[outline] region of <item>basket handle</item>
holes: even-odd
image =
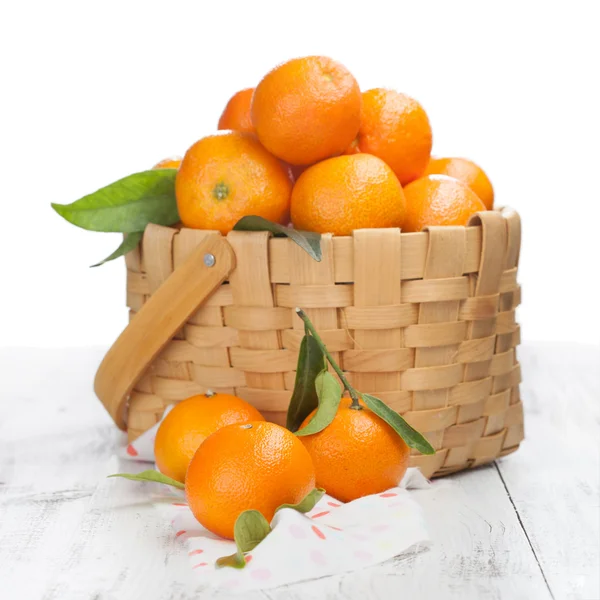
[[[96,374],[94,385],[94,391],[120,429],[126,429],[125,406],[132,389],[148,367],[186,321],[229,275],[235,267],[235,253],[225,238],[216,235],[208,237],[195,248],[189,256],[166,280],[144,305],[123,331],[105,356]]]

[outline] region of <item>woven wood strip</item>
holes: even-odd
[[[455,424],[458,410],[457,406],[450,406],[445,408],[405,412],[404,417],[411,426],[421,431],[427,432],[431,432],[440,430],[444,430],[448,427]]]
[[[459,300],[466,299],[469,295],[469,279],[465,276],[458,277],[416,280],[404,282],[402,286],[402,301],[407,302],[420,303]]]
[[[462,302],[459,314],[459,319],[466,321],[491,319],[496,316],[499,298],[500,294],[493,294],[488,296],[479,296],[467,298]]]
[[[337,330],[339,326],[337,306],[352,305],[352,286],[335,285],[333,239],[332,235],[323,235],[321,240],[322,260],[318,262],[314,261],[299,247],[293,243],[289,250],[290,268],[290,286],[276,286],[278,303],[287,306],[291,303],[293,308],[302,307],[318,330],[328,331]],[[293,320],[293,329],[297,332],[304,332],[303,322],[296,316]],[[333,357],[343,369],[343,361],[337,349],[331,348]],[[279,290],[287,290],[288,294],[279,295]],[[299,302],[300,298],[307,302]]]
[[[207,366],[192,364],[191,366],[192,380],[200,384],[204,387],[208,389],[229,388],[233,388],[246,385],[246,374],[241,370],[228,367]]]
[[[224,314],[225,324],[232,328],[247,331],[256,331],[285,330],[291,328],[292,324],[292,313],[289,309],[283,308],[252,306],[227,306],[224,310]]]
[[[491,395],[487,398],[484,409],[484,416],[490,416],[500,414],[505,414],[508,410],[510,402],[510,390],[504,390],[506,391]]]
[[[401,267],[401,235],[399,229],[362,229],[354,232],[354,306],[359,308],[398,305],[401,301],[401,283],[399,275]],[[414,363],[414,354],[409,350],[403,349],[404,339],[402,328],[389,328],[385,330],[355,329],[353,335],[356,351],[345,353],[350,364],[344,363],[344,368],[355,372],[354,385],[361,391],[367,390],[376,395],[381,391],[390,391],[402,389],[400,369],[411,367]],[[379,351],[374,354],[369,354],[372,350]]]
[[[162,284],[173,271],[173,240],[176,234],[175,229],[152,224],[148,224],[148,235],[144,235],[142,242],[142,251],[144,258],[144,265],[149,291],[148,293],[152,294],[157,291]]]
[[[488,336],[488,337],[471,340],[466,340],[461,343],[457,351],[455,361],[462,363],[470,363],[489,360],[493,357],[495,341],[495,336]]]
[[[453,387],[461,382],[463,369],[462,365],[458,364],[447,365],[417,368],[410,369],[402,373],[402,389],[416,391],[421,391],[436,390]],[[413,401],[413,410],[414,408],[414,399]]]
[[[301,307],[305,309],[318,308],[334,308],[351,306],[353,301],[353,285],[276,285],[276,297],[279,306],[290,307],[290,308]]]
[[[159,356],[153,363],[153,373],[158,376],[176,380],[190,381],[192,378],[188,363],[182,362],[170,362],[165,360]]]
[[[247,232],[237,232],[233,231],[228,234],[228,239],[240,260],[238,267],[230,276],[230,286],[235,307],[256,307],[266,309],[273,309],[275,305],[268,267],[269,236],[266,232],[254,234]],[[284,389],[283,372],[293,368],[293,359],[280,360],[283,352],[284,357],[288,351],[282,350],[281,337],[277,330],[239,330],[239,348],[230,347],[231,366],[245,372],[245,383],[239,384],[258,389]],[[265,418],[277,416],[266,413]]]
[[[504,219],[499,213],[492,211],[479,213],[471,219],[470,225],[482,225],[482,247],[479,271],[477,276],[470,276],[472,295],[476,297],[493,295],[498,294],[500,282],[503,273],[504,257],[506,250],[506,227]],[[496,334],[496,319],[495,315],[489,318],[468,322],[467,338],[471,340],[489,337]],[[464,368],[464,381],[470,381],[487,378],[489,375],[491,360],[481,360],[467,363]],[[486,399],[484,398],[478,404],[460,407],[458,418],[458,423],[469,423],[482,416]],[[484,428],[486,422],[484,418],[482,422]]]
[[[501,276],[500,282],[498,287],[498,291],[502,293],[507,292],[514,290],[517,286],[517,268],[515,267],[504,271]]]
[[[187,324],[184,328],[184,334],[186,339],[189,344],[198,348],[226,348],[239,345],[239,331],[230,327],[209,326],[200,326]]]
[[[343,352],[343,362],[346,370],[356,373],[395,373],[411,368],[414,363],[414,350],[407,348],[391,348],[382,350],[347,350]],[[370,387],[368,389],[374,392],[377,388],[373,378],[369,381]],[[399,388],[400,380],[395,377],[394,384]],[[360,385],[355,378],[355,385]],[[357,379],[360,383],[361,378]]]
[[[231,365],[244,371],[258,374],[273,373],[281,373],[294,370],[296,366],[297,356],[294,352],[286,349],[276,350],[257,350],[240,347],[238,348],[230,348]]]
[[[128,271],[127,276],[127,291],[133,294],[150,295],[150,285],[146,273],[141,273],[130,271]]]
[[[163,351],[159,357],[166,362],[183,363],[187,364],[190,363],[207,366],[221,366],[228,365],[228,353],[226,348],[222,347],[198,347],[190,343],[189,338],[186,340],[173,340]]]
[[[382,330],[401,328],[418,323],[418,305],[409,303],[395,305],[368,307],[361,307],[351,306],[342,310],[342,323],[349,329],[359,329]]]
[[[453,358],[456,354],[456,350],[455,346],[461,343],[464,339],[467,326],[465,322],[451,322],[431,323],[427,324],[423,323],[416,325],[408,326],[405,330],[405,344],[407,347],[422,348],[431,348],[441,346],[454,346],[450,348],[443,354],[448,354]],[[422,311],[435,303],[429,303],[420,307]]]

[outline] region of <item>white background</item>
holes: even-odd
[[[519,315],[524,339],[597,342],[600,337],[598,313],[598,238],[600,210],[598,57],[600,56],[596,2],[431,2],[221,1],[3,2],[0,9],[0,55],[2,90],[0,97],[1,230],[0,341],[1,346],[110,345],[126,322],[123,260],[95,269],[87,268],[117,247],[119,235],[85,232],[62,221],[50,208],[50,202],[67,203],[129,173],[145,169],[166,156],[184,153],[188,146],[214,129],[227,98],[240,88],[252,86],[276,63],[298,55],[327,54],[346,64],[364,88],[388,86],[416,97],[428,111],[434,132],[434,155],[466,155],[482,165],[493,181],[498,204],[514,206],[522,215],[524,230],[520,276],[525,298]]]

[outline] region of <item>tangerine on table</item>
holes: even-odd
[[[291,219],[296,229],[341,235],[350,235],[355,228],[401,227],[406,211],[406,205],[402,187],[390,167],[380,159],[367,154],[358,155],[334,157],[311,166],[301,174],[292,191],[291,210]]]
[[[391,167],[403,186],[423,174],[429,161],[432,144],[432,133],[428,117],[422,106],[415,100],[408,96],[389,89],[375,88],[362,93],[362,111],[360,127],[356,137],[346,150],[348,154],[363,152],[372,154],[382,159]]]
[[[177,404],[167,415],[159,426],[155,440],[155,461],[160,472],[183,483],[187,469],[191,459],[202,442],[210,435],[220,428],[230,424],[264,420],[258,410],[240,398],[228,394],[195,395]]]
[[[233,539],[234,523],[241,512],[251,509],[259,510],[270,523],[277,508],[284,503],[296,504],[315,488],[315,471],[310,455],[297,437],[285,428],[270,422],[252,422],[245,424],[231,425],[218,430],[201,445],[191,461],[186,478],[186,495],[189,506],[197,520],[208,530],[224,538]]]
[[[466,225],[470,217],[477,212],[486,210],[485,206],[478,196],[464,183],[448,176],[440,175],[428,175],[411,183],[404,188],[407,206],[406,218],[402,230],[406,232],[417,232],[428,226],[459,226]]]
[[[256,133],[251,118],[251,104],[254,88],[248,88],[240,91],[233,95],[228,102],[218,122],[218,130],[231,130],[240,131],[248,133]]]
[[[153,169],[166,169],[171,168],[178,169],[182,161],[181,157],[171,157],[162,160],[153,166]]]
[[[184,226],[199,229],[218,230],[224,234],[228,233],[242,216],[256,215],[278,223],[283,223],[288,213],[292,184],[288,171],[279,160],[267,151],[252,134],[228,131],[202,138],[186,152],[176,178],[175,192],[179,214]]]
[[[328,57],[320,56],[310,56],[291,60],[275,68],[262,79],[255,90],[251,106],[252,121],[261,142],[269,151],[292,165],[308,165],[343,152],[357,134],[360,122],[361,96],[358,84],[352,75],[344,66]]]
[[[399,484],[407,469],[410,451],[403,439],[384,421],[360,402],[362,409],[351,409],[351,399],[343,398],[334,419],[326,428],[316,434],[299,437],[311,456],[315,465],[317,485],[326,489],[327,493],[340,501],[347,502],[363,496],[382,492]],[[308,423],[316,411],[315,409],[303,422],[300,429]]]
[[[488,210],[493,209],[494,195],[494,191],[491,183],[485,172],[476,164],[472,161],[464,158],[431,158],[425,173],[426,175],[433,174],[438,174],[450,176],[461,181],[470,187],[482,201]]]

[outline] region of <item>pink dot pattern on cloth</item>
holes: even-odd
[[[307,537],[307,534],[305,530],[299,525],[294,523],[289,526],[289,529],[290,533],[294,538],[299,539],[303,539]]]
[[[126,451],[129,456],[136,457],[138,456],[138,452],[133,445],[129,444],[127,447]]]
[[[320,551],[314,549],[310,551],[309,555],[313,562],[319,565],[323,565],[327,564],[327,560],[326,556]]]
[[[323,511],[312,515],[312,517],[313,519],[325,516],[326,515],[330,514],[330,511]]]
[[[253,571],[252,570],[251,576],[255,579],[262,580],[266,580],[270,578],[272,574],[270,570],[266,568],[260,568]]]
[[[365,550],[359,549],[354,551],[353,555],[358,559],[367,561],[372,559],[372,554]]]

